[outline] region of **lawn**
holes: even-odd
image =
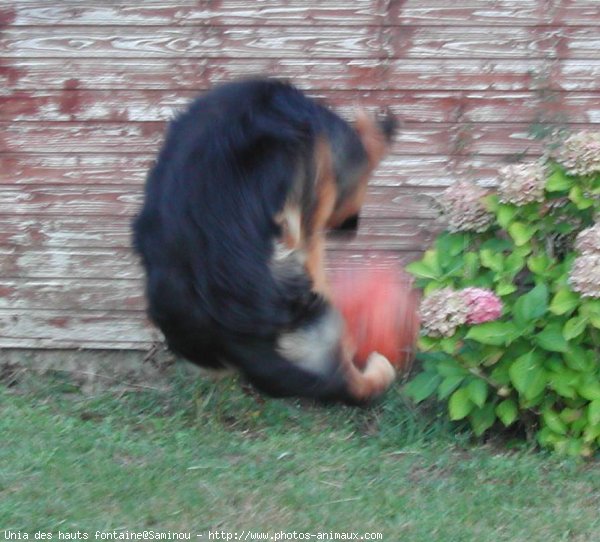
[[[598,460],[579,462],[550,456],[524,446],[516,447],[509,441],[471,442],[466,435],[429,408],[414,409],[395,387],[378,405],[365,409],[314,406],[293,401],[265,400],[243,390],[233,378],[214,382],[174,374],[170,390],[141,389],[125,393],[107,390],[92,396],[81,393],[63,373],[43,376],[21,375],[19,381],[0,385],[0,535],[43,532],[88,535],[92,541],[96,531],[190,532],[193,540],[208,540],[208,533],[263,533],[287,539],[297,533],[382,533],[384,541],[600,541],[600,465]]]

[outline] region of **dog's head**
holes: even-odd
[[[359,110],[353,127],[343,121],[330,124],[327,130],[332,152],[337,192],[336,204],[326,226],[334,232],[348,234],[355,233],[358,227],[360,212],[366,196],[368,180],[372,172],[389,150],[398,123],[392,113],[388,110],[383,114],[376,117],[369,116],[364,110]]]

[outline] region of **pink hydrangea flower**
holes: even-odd
[[[502,302],[492,291],[480,288],[471,287],[461,290],[461,294],[468,308],[467,321],[468,324],[479,324],[497,319],[501,316],[502,310]]]

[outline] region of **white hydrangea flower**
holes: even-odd
[[[437,290],[422,300],[420,308],[420,314],[423,334],[435,337],[448,337],[453,335],[457,327],[466,323],[469,314],[469,310],[466,302],[459,292],[455,291],[450,288],[446,288]]]
[[[595,132],[584,130],[569,136],[562,144],[555,154],[556,160],[564,167],[568,174],[573,175],[587,175],[600,172],[600,132]]]
[[[535,162],[527,164],[513,164],[502,167],[499,171],[499,182],[498,191],[500,201],[504,203],[510,203],[521,206],[536,201],[540,202],[544,200],[544,188],[546,180],[547,172],[545,165],[541,162]]]
[[[600,253],[594,253],[592,254],[584,254],[577,257],[573,263],[569,277],[569,282],[573,290],[580,293],[584,297],[600,298]]]
[[[453,232],[464,231],[469,231],[480,232],[484,231],[489,227],[493,220],[493,215],[487,211],[481,199],[487,195],[487,191],[480,187],[467,181],[457,181],[443,192],[439,200],[442,211],[442,215],[447,224],[448,230]]]

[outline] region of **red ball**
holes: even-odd
[[[332,286],[333,302],[345,319],[347,334],[354,343],[356,350],[354,362],[357,367],[364,368],[369,355],[375,351],[383,355],[398,369],[405,368],[412,360],[419,329],[419,320],[417,311],[418,299],[416,292],[412,288],[410,278],[400,269],[369,266],[365,268],[351,269],[337,273],[334,277]]]

